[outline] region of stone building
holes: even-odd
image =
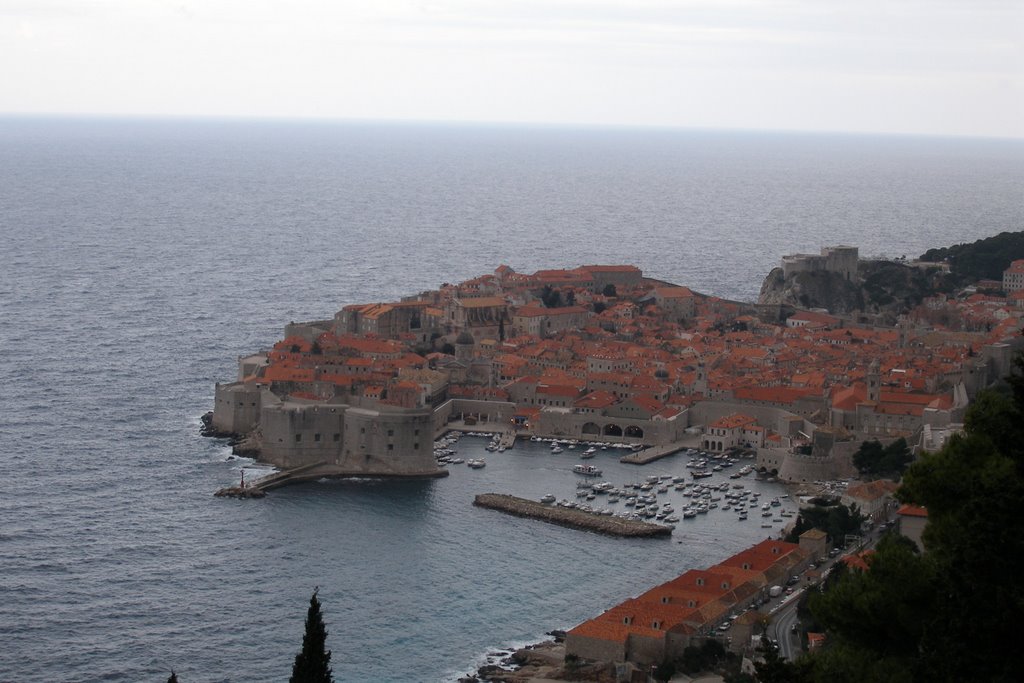
[[[859,257],[859,251],[857,247],[846,246],[822,247],[820,255],[808,254],[795,254],[782,257],[781,264],[785,278],[799,272],[825,271],[838,274],[847,280],[853,280],[856,276]]]
[[[923,552],[924,548],[922,540],[922,534],[929,518],[926,508],[906,504],[897,509],[898,530],[902,535],[913,541],[919,550]]]
[[[284,468],[321,464],[338,476],[443,476],[445,471],[438,467],[433,455],[433,411],[429,408],[407,408],[355,397],[325,400],[278,397],[265,385],[254,383],[234,383],[216,385],[212,425],[220,432],[249,436],[249,446],[258,450],[260,460]],[[409,381],[411,391],[420,392],[420,386]]]
[[[1003,272],[1002,285],[1002,289],[1008,293],[1018,291],[1024,289],[1024,259],[1013,261],[1009,267]]]

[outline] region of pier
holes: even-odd
[[[514,447],[517,436],[515,431],[508,430],[502,433],[500,437],[498,446],[501,448],[510,449]]]
[[[691,446],[677,442],[667,445],[650,447],[643,450],[625,455],[620,458],[620,462],[630,464],[643,465],[670,456]]]
[[[562,526],[622,537],[665,537],[672,535],[672,527],[642,521],[630,520],[546,504],[505,494],[487,493],[477,495],[474,500],[474,505],[516,516],[540,520]]]

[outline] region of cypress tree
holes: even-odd
[[[178,679],[175,672],[173,670],[167,682],[168,683],[178,683]]]
[[[325,649],[326,638],[327,634],[320,607],[317,587],[312,594],[305,624],[305,631],[301,651],[296,656],[291,677],[289,683],[333,683],[332,673],[330,667],[331,652]]]

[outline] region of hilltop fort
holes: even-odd
[[[850,455],[864,439],[903,439],[928,449],[957,427],[972,394],[1006,372],[1024,320],[1021,295],[950,297],[932,292],[890,326],[840,311],[823,312],[811,306],[753,305],[724,300],[646,277],[632,265],[591,265],[523,274],[503,265],[492,273],[402,299],[345,306],[330,319],[290,324],[275,347],[239,359],[237,381],[218,385],[207,434],[236,437],[238,449],[282,468],[303,468],[320,476],[442,476],[431,447],[435,438],[450,429],[479,429],[503,434],[571,438],[667,448],[690,445],[717,452],[743,450],[755,453],[759,470],[790,481],[810,481],[852,474]],[[862,271],[856,247],[833,247],[816,254],[785,257],[779,270],[784,280],[821,273],[855,287]]]

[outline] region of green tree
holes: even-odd
[[[602,295],[609,298],[613,298],[617,297],[617,289],[613,283],[608,283],[603,287],[602,291]]]
[[[301,651],[296,656],[291,677],[289,683],[332,683],[333,679],[330,666],[331,652],[325,649],[327,633],[321,612],[321,604],[318,598],[318,587],[312,594],[307,614]]]
[[[810,529],[818,529],[825,531],[832,545],[837,545],[842,542],[847,534],[859,533],[862,524],[865,518],[859,511],[856,505],[844,506],[833,500],[815,499],[821,503],[801,508],[795,525],[785,540],[798,543],[800,534]]]
[[[171,674],[167,682],[168,683],[178,683],[178,679],[175,672],[172,670]]]
[[[863,442],[853,457],[854,464],[862,475],[898,479],[912,459],[912,455],[905,439],[899,438],[884,448],[877,440]]]
[[[548,308],[559,308],[562,304],[561,292],[550,285],[544,285],[540,294],[540,298],[543,305]]]
[[[898,494],[901,499],[928,508],[928,522],[922,539],[936,576],[936,603],[930,626],[922,636],[921,649],[926,671],[935,676],[951,676],[966,680],[1006,681],[1019,679],[1017,667],[1008,663],[1003,644],[1006,624],[1020,623],[1024,616],[1024,582],[1021,578],[1020,558],[1024,557],[1024,523],[1020,514],[1020,501],[1024,499],[1024,445],[1015,436],[1020,428],[1022,406],[1009,396],[987,391],[968,409],[963,436],[954,437],[939,453],[925,455],[909,469]]]
[[[828,625],[829,635],[834,644],[848,649],[852,655],[861,654],[866,660],[888,659],[891,665],[909,673],[914,667],[920,639],[933,606],[934,584],[931,567],[917,552],[912,542],[898,535],[887,535],[879,542],[876,552],[868,558],[870,571],[851,571],[828,591],[810,598],[811,611],[817,621]]]
[[[1021,357],[1017,357],[1013,373],[1001,391],[981,391],[967,412],[963,434],[954,437],[937,453],[925,453],[907,469],[897,496],[903,501],[927,507],[929,521],[922,536],[925,552],[919,556],[906,541],[885,537],[865,572],[849,571],[812,605],[812,610],[825,627],[832,645],[813,659],[816,681],[1016,681],[1021,677],[1015,658],[1007,655],[1007,627],[1024,621],[1024,580],[1020,571],[1020,558],[1024,556],[1024,525],[1019,508],[1024,496],[1024,440],[1020,439],[1024,421],[1024,383]]]

